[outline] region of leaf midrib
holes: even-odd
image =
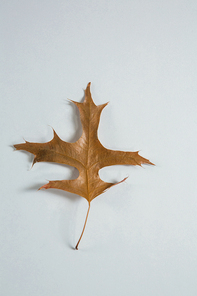
[[[87,145],[88,147],[86,155],[86,165],[85,169],[86,173],[87,191],[87,197],[89,202],[90,202],[89,187],[89,176],[87,167],[88,167],[89,154],[90,144],[90,121],[91,109],[91,105],[89,101],[89,123],[87,129],[88,127],[88,145]]]

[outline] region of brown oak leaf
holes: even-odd
[[[42,186],[40,189],[47,189],[52,188],[64,190],[84,197],[88,202],[88,210],[82,232],[78,242],[75,248],[77,249],[85,228],[90,208],[90,202],[96,197],[101,194],[107,189],[124,181],[126,178],[117,183],[109,183],[100,179],[99,174],[99,170],[104,167],[114,165],[134,165],[149,164],[154,165],[150,161],[140,156],[138,152],[128,152],[112,150],[105,148],[100,142],[97,135],[101,112],[108,103],[96,106],[92,98],[90,90],[90,82],[85,91],[85,98],[83,103],[72,101],[79,109],[82,126],[83,130],[82,135],[75,143],[71,143],[61,140],[54,130],[54,138],[50,141],[45,143],[35,143],[27,142],[13,146],[18,150],[25,150],[35,155],[33,162],[33,166],[37,162],[53,162],[72,166],[78,169],[79,175],[77,179],[71,180],[61,180],[51,181],[47,184]]]

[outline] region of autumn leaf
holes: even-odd
[[[37,162],[53,162],[72,166],[78,169],[79,175],[77,179],[71,180],[62,180],[50,181],[39,189],[48,189],[52,188],[64,190],[84,197],[88,202],[88,209],[83,229],[78,242],[75,248],[77,249],[85,228],[90,208],[90,202],[96,197],[104,192],[109,188],[124,181],[126,178],[117,183],[111,183],[101,180],[99,176],[99,170],[104,167],[114,165],[131,165],[152,164],[150,161],[140,156],[138,152],[128,152],[106,149],[100,142],[98,138],[98,129],[101,113],[103,109],[108,103],[96,106],[92,98],[90,90],[90,82],[85,91],[85,98],[83,103],[76,102],[72,101],[79,109],[82,126],[83,130],[82,135],[75,143],[71,143],[61,140],[54,130],[54,138],[50,141],[45,143],[35,143],[27,142],[13,146],[18,150],[25,150],[35,155],[33,162],[33,166]]]

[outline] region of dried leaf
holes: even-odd
[[[55,131],[53,139],[46,143],[35,143],[27,142],[13,146],[18,150],[25,150],[35,155],[33,163],[40,162],[53,162],[72,166],[78,169],[79,175],[77,179],[71,180],[61,180],[51,181],[47,184],[42,186],[40,189],[47,189],[52,188],[64,190],[84,197],[88,202],[89,206],[83,230],[80,238],[76,246],[77,249],[85,228],[90,207],[90,202],[96,197],[102,193],[107,189],[119,183],[123,182],[126,178],[117,183],[108,183],[100,179],[99,174],[99,170],[104,167],[114,165],[131,165],[152,164],[150,161],[140,156],[138,152],[128,152],[106,149],[100,142],[97,135],[101,112],[108,103],[96,106],[92,99],[89,82],[85,91],[85,99],[83,103],[73,102],[78,107],[83,130],[81,137],[74,143],[65,142],[59,138]]]

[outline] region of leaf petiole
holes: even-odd
[[[78,250],[78,246],[80,242],[84,232],[86,225],[89,213],[90,207],[90,203],[89,201],[88,211],[87,212],[85,221],[83,229],[79,239],[76,245],[75,249]]]

